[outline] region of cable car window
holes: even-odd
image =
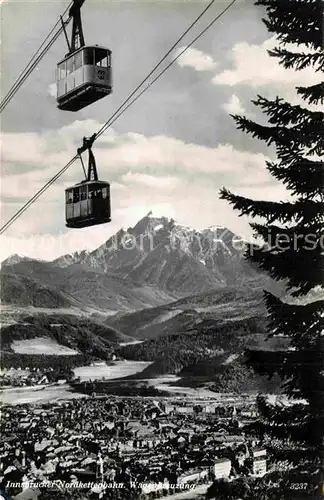
[[[82,51],[81,51],[76,54],[75,54],[74,58],[75,56],[75,69],[79,69],[82,65]]]
[[[58,77],[60,81],[66,77],[66,66],[65,61],[60,64],[59,63],[58,70]]]
[[[67,70],[67,74],[69,74],[73,72],[74,70],[74,56],[73,56],[66,61]]]
[[[108,61],[107,56],[106,56],[101,59],[97,61],[96,60],[96,65],[102,67],[106,67],[104,68],[108,67]]]
[[[103,188],[102,191],[102,196],[105,200],[108,196],[108,190],[107,188]]]
[[[111,55],[109,52],[107,56],[108,63],[108,67],[111,67]]]
[[[87,65],[93,65],[94,63],[93,53],[93,49],[92,48],[88,48],[83,51],[84,53],[84,64]]]
[[[66,191],[66,203],[72,203],[73,201],[73,194],[72,190],[68,190],[70,191]]]
[[[80,198],[79,188],[75,188],[73,192],[73,202],[75,203],[79,202]]]
[[[87,198],[87,186],[82,186],[81,189],[81,200],[86,200]]]
[[[106,50],[99,49],[95,49],[95,64],[100,67],[108,67],[108,58],[107,56],[108,54]]]

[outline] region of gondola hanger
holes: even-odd
[[[96,136],[95,134],[89,138],[83,137],[83,146],[77,150],[77,152],[80,158],[85,176],[85,181],[98,181],[98,176],[95,158],[92,150],[92,146]],[[82,157],[82,153],[86,151],[88,149],[88,170],[86,174],[86,172]]]

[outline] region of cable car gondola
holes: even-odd
[[[66,223],[66,227],[73,228],[83,228],[104,223],[111,222],[110,191],[110,183],[99,180],[97,172],[95,159],[91,147],[96,134],[89,139],[83,138],[83,147],[78,149],[78,153],[80,157],[84,171],[85,171],[82,160],[81,153],[88,149],[89,155],[88,172],[85,180],[65,190]]]
[[[81,8],[85,0],[74,0],[73,4],[69,12],[69,16],[73,18],[72,35],[70,44],[67,36],[64,23],[62,22],[69,50],[68,54],[58,63],[57,70],[57,103],[59,109],[67,111],[77,111],[87,106],[108,95],[112,92],[112,82],[111,51],[107,48],[96,46],[85,46],[81,17]]]

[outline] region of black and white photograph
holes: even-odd
[[[1,19],[0,148],[1,173],[0,284],[0,500],[293,500],[324,499],[324,138],[324,0],[29,0],[0,0]]]

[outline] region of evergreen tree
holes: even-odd
[[[246,258],[277,281],[282,281],[286,287],[288,299],[282,300],[268,292],[264,292],[269,319],[269,335],[284,335],[290,338],[291,346],[289,350],[274,353],[253,351],[248,352],[248,363],[257,371],[270,377],[279,373],[284,394],[289,397],[290,405],[271,404],[266,398],[260,396],[258,402],[260,418],[256,424],[250,427],[249,432],[259,436],[267,446],[268,454],[274,465],[275,471],[254,482],[254,493],[250,498],[267,499],[300,499],[324,497],[324,486],[321,468],[324,461],[323,449],[324,423],[324,397],[323,318],[324,300],[315,299],[314,289],[323,286],[324,215],[323,192],[324,179],[323,148],[323,113],[320,108],[324,98],[324,85],[322,83],[306,87],[297,87],[296,91],[306,104],[301,106],[293,105],[278,97],[272,101],[260,96],[253,102],[267,115],[268,125],[262,125],[240,116],[233,116],[239,129],[275,147],[277,160],[266,164],[267,169],[275,178],[283,183],[292,196],[290,202],[275,202],[257,201],[236,195],[223,188],[220,197],[227,200],[241,213],[264,222],[251,223],[255,236],[262,239],[263,245],[252,244],[247,247]],[[259,0],[255,4],[265,7],[267,18],[263,20],[269,31],[277,36],[278,47],[268,53],[286,68],[292,68],[297,71],[310,66],[316,72],[322,72],[324,65],[323,42],[323,2],[319,0]],[[295,43],[296,50],[292,51],[288,46]]]

